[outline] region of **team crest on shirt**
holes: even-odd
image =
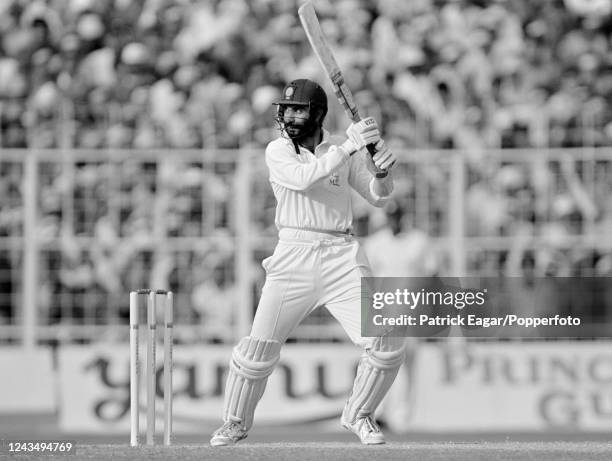
[[[330,185],[335,186],[340,186],[340,178],[338,173],[333,173],[329,178]]]

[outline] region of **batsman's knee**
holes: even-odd
[[[241,339],[238,344],[234,347],[230,364],[231,370],[245,378],[254,380],[266,378],[272,373],[280,357],[281,344],[275,340],[258,339],[249,336]]]
[[[406,345],[405,338],[401,337],[388,337],[378,337],[374,339],[370,346],[365,348],[364,357],[374,368],[383,370],[399,368],[404,361],[406,354]]]

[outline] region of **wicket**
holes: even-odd
[[[139,314],[140,306],[139,299],[141,295],[147,295],[147,323],[148,327],[146,363],[146,445],[155,445],[155,428],[156,410],[155,405],[157,381],[156,374],[156,335],[157,313],[157,296],[164,296],[164,363],[163,367],[164,425],[163,444],[171,445],[172,429],[172,381],[173,321],[173,295],[172,291],[160,290],[142,289],[130,292],[130,401],[131,447],[140,445],[139,434],[140,378],[139,335]]]

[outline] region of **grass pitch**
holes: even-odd
[[[345,461],[360,460],[405,461],[409,460],[428,461],[440,461],[444,460],[463,461],[491,460],[496,461],[609,461],[612,457],[612,442],[589,441],[579,442],[513,442],[473,442],[463,443],[441,442],[393,442],[377,446],[363,446],[356,442],[329,442],[321,443],[311,442],[289,443],[241,443],[233,447],[210,447],[206,444],[183,444],[166,447],[161,446],[132,448],[124,444],[102,444],[92,445],[78,444],[75,456],[63,456],[19,455],[13,459],[26,460],[54,459],[103,460],[175,460],[195,461],[218,460],[222,461],[257,460],[292,460]]]

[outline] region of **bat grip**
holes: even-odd
[[[366,145],[366,147],[369,153],[372,158],[377,152],[377,151],[374,144],[370,144]],[[389,171],[383,170],[380,171],[375,174],[376,178],[383,178],[387,176]]]

